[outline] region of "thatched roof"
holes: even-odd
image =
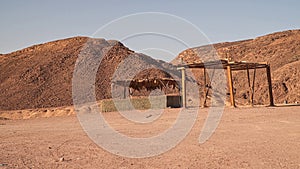
[[[149,91],[157,89],[161,89],[161,90],[167,87],[172,87],[173,89],[178,88],[179,88],[178,81],[177,81],[173,79],[163,78],[165,79],[154,78],[156,79],[146,79],[132,80],[114,81],[113,83],[124,86],[129,86],[129,87],[139,91],[144,88]]]
[[[127,86],[136,90],[140,90],[144,88],[148,90],[163,89],[168,87],[172,87],[174,89],[179,87],[178,83],[179,79],[175,79],[168,73],[162,70],[154,68],[149,68],[151,69],[146,69],[137,74],[131,81],[131,79],[121,80],[116,80],[112,82],[114,83],[123,86]]]

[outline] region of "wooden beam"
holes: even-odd
[[[240,67],[231,66],[231,71],[235,71],[246,70],[247,68],[246,66]],[[265,66],[258,66],[256,67],[248,67],[249,70],[250,69],[262,69],[267,67]]]
[[[234,93],[233,88],[232,73],[230,65],[229,66],[228,64],[227,69],[228,82],[230,94],[230,99],[231,105],[232,107],[236,107],[235,104]]]
[[[268,65],[266,69],[267,73],[267,77],[269,90],[269,94],[270,106],[275,106],[274,103],[273,95],[272,90],[272,83],[271,76],[270,65]]]

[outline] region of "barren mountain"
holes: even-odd
[[[135,53],[119,42],[111,40],[107,41],[103,39],[93,39],[85,37],[76,37],[33,46],[25,49],[8,54],[0,56],[0,110],[26,109],[31,108],[52,107],[72,105],[72,79],[76,61],[79,55],[82,58],[88,58],[84,66],[88,68],[96,65],[101,57],[101,62],[97,71],[95,87],[95,91],[97,100],[111,98],[111,84],[114,74],[118,68],[119,64],[128,58],[130,69],[122,70],[118,77],[123,77],[136,74],[138,70],[140,71],[145,69],[152,68],[163,70],[172,70],[172,65],[161,61],[155,60],[148,56],[141,54]],[[163,71],[158,71],[159,76],[164,77]],[[146,76],[151,77],[150,72]]]
[[[169,78],[180,79],[180,74],[171,64],[161,61],[152,59],[151,57],[132,51],[119,42],[110,40],[98,39],[93,39],[85,37],[76,37],[46,43],[26,48],[12,53],[0,55],[0,110],[11,110],[72,105],[72,79],[75,65],[78,57],[87,58],[90,60],[86,66],[87,68],[95,66],[98,62],[93,62],[101,58],[101,63],[97,72],[95,82],[95,92],[97,100],[111,98],[111,84],[113,80],[119,79],[142,78],[144,79],[156,77],[163,78]],[[271,65],[273,88],[275,103],[292,102],[300,101],[300,30],[294,30],[275,33],[257,38],[241,41],[220,43],[212,45],[220,58],[229,58],[237,61],[260,62],[266,61]],[[238,104],[246,104],[249,97],[246,72],[241,71],[233,73],[234,83]],[[193,53],[200,51],[201,57],[206,58],[214,54],[212,46],[202,46],[183,51],[172,63],[175,64],[182,60],[186,62],[192,62],[200,59]],[[268,104],[268,98],[266,76],[263,70],[258,70],[255,85],[255,94],[254,96],[256,104]],[[195,72],[195,76],[198,80],[198,84],[202,84],[201,72]],[[146,95],[150,93],[145,91],[140,93],[134,92],[135,95]]]
[[[261,62],[268,62],[271,67],[274,98],[276,103],[282,103],[286,101],[289,103],[300,102],[300,30],[289,30],[291,31],[286,31],[274,33],[256,38],[242,41],[220,43],[209,46],[204,46],[188,49],[182,52],[172,61],[174,64],[178,63],[181,59],[185,62],[191,62],[207,60],[213,54],[218,54],[219,58],[224,58],[236,61]],[[247,77],[246,71],[239,71],[233,73],[234,86],[236,90],[236,97],[239,104],[246,104],[249,97]],[[255,91],[254,100],[256,104],[268,104],[268,90],[265,70],[257,70],[255,82]],[[201,82],[203,74],[199,71],[195,71],[197,79]],[[254,76],[252,71],[250,75]]]

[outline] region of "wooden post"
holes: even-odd
[[[130,87],[128,87],[128,94],[130,100],[132,98],[131,94]]]
[[[203,94],[204,98],[203,96],[204,101],[203,99],[203,105],[201,106],[206,107],[206,82],[207,84],[206,79],[206,70],[204,67],[203,72],[203,79],[204,77],[203,81],[204,80],[203,90]]]
[[[232,73],[230,65],[227,66],[228,85],[229,83],[230,98],[231,106],[233,107],[237,107],[235,105],[234,93],[233,88]]]
[[[268,82],[269,92],[270,106],[275,106],[274,103],[273,95],[272,90],[272,85],[271,76],[270,65],[268,64],[266,68],[267,74],[267,78]]]
[[[126,87],[124,83],[123,86],[123,99],[126,99]]]
[[[203,105],[207,106],[206,105],[207,99],[209,92],[209,91],[211,88],[211,84],[213,80],[215,74],[215,70],[217,69],[214,68],[212,73],[211,76],[208,77],[210,78],[208,82],[205,86],[206,87],[207,87],[206,91]]]
[[[182,70],[181,68],[182,78],[182,88],[183,94],[182,92],[183,98],[183,107],[186,108],[186,91],[185,76],[185,68],[183,68]]]
[[[253,79],[252,87],[251,100],[251,105],[255,104],[254,103],[254,89],[255,85],[256,73],[256,67],[254,68]]]
[[[250,102],[253,107],[252,96],[252,91],[251,82],[249,69],[247,64],[247,76],[248,80],[249,92],[249,104]]]
[[[185,84],[186,86],[185,81],[185,68],[184,67],[180,67],[180,68],[177,69],[180,70],[181,70],[182,78],[181,76],[182,82],[182,86],[181,90],[182,94],[182,107],[185,108],[186,108],[186,88]]]
[[[169,85],[169,81],[166,82],[168,83],[164,84],[163,82],[164,92],[166,96],[168,95],[167,91],[168,93],[167,88]]]

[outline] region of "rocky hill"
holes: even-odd
[[[300,30],[289,30],[291,31],[286,31],[274,33],[256,38],[242,41],[213,44],[212,46],[204,46],[188,49],[182,52],[172,61],[174,64],[178,63],[181,59],[186,62],[202,61],[207,59],[212,54],[217,53],[220,58],[224,58],[236,61],[261,62],[268,62],[271,66],[274,98],[276,103],[282,103],[287,101],[289,103],[300,102]],[[249,96],[247,77],[246,71],[233,72],[234,84],[236,91],[236,97],[239,104],[247,104]],[[268,104],[268,99],[266,74],[264,70],[258,70],[256,79],[254,100],[256,104]],[[202,74],[199,71],[195,73],[199,81],[201,81]],[[195,54],[200,53],[202,60]],[[215,51],[214,53],[213,47]]]
[[[111,98],[111,83],[118,66],[127,58],[127,65],[132,67],[120,71],[122,72],[114,78],[118,78],[136,74],[138,70],[142,70],[151,68],[163,70],[172,70],[172,65],[161,61],[155,60],[148,56],[141,54],[135,53],[117,41],[98,39],[93,39],[85,37],[76,37],[74,38],[64,39],[33,46],[22,50],[0,56],[0,110],[11,110],[48,107],[54,107],[72,105],[72,80],[75,64],[78,56],[90,58],[89,65],[84,66],[90,67],[96,64],[96,59],[102,56],[102,60],[96,75],[95,91],[97,100]],[[158,72],[159,76],[164,77],[163,71]],[[148,72],[147,76],[152,76]],[[134,93],[137,95],[140,93]]]
[[[102,60],[96,75],[95,91],[97,100],[111,98],[112,80],[117,79],[139,78],[164,77],[168,78],[171,73],[173,79],[180,79],[180,74],[172,64],[159,60],[155,60],[148,56],[134,52],[126,47],[118,41],[99,39],[93,39],[85,37],[75,37],[37,45],[7,54],[0,54],[0,110],[11,110],[35,108],[65,106],[72,105],[72,78],[76,61],[78,56],[91,58],[92,60],[87,67],[94,65],[93,59],[97,59],[100,55]],[[219,43],[212,46],[203,46],[186,50],[180,53],[177,58],[172,61],[174,65],[182,60],[186,62],[192,62],[200,59],[195,55],[195,51],[200,51],[202,58],[206,58],[211,55],[215,55],[214,48],[220,58],[229,58],[233,60],[239,61],[260,62],[265,61],[270,63],[271,67],[273,83],[273,90],[275,103],[282,103],[285,101],[291,103],[300,101],[300,30],[279,32],[256,38],[242,41]],[[247,104],[249,96],[245,70],[233,74],[236,91],[237,104]],[[256,104],[267,104],[268,100],[266,76],[263,70],[258,70],[255,86],[255,94],[254,96]],[[198,84],[202,84],[201,78],[202,74],[196,71],[195,76],[198,81]],[[135,92],[134,95],[149,95],[148,91]]]

